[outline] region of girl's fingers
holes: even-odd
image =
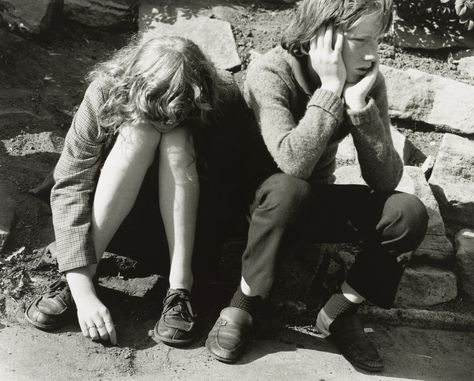
[[[89,337],[90,336],[92,340],[98,340],[100,337],[98,332],[95,326],[90,326],[88,329],[89,333]]]
[[[106,329],[109,337],[110,339],[111,344],[116,345],[117,343],[117,337],[115,327],[112,321],[108,322],[106,320],[105,325]]]
[[[88,337],[89,337],[89,331],[85,322],[80,319],[79,318],[79,323],[83,336]]]
[[[325,51],[332,51],[333,31],[333,27],[332,25],[328,25],[325,32],[324,37],[324,47]]]
[[[342,32],[340,31],[339,30],[336,34],[336,39],[334,49],[337,53],[341,53],[342,51],[343,42],[344,36]]]

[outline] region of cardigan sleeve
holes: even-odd
[[[285,65],[285,62],[263,62],[258,60],[250,65],[247,73],[245,94],[246,100],[256,117],[266,146],[278,167],[286,174],[305,179],[309,178],[316,164],[326,149],[327,144],[334,131],[341,122],[343,117],[343,105],[341,99],[329,90],[317,89],[308,103],[304,115],[300,120],[296,121],[291,109],[290,99],[295,89],[283,78],[286,74],[279,65]]]
[[[403,172],[403,163],[392,142],[388,112],[387,91],[383,75],[379,72],[375,85],[369,95],[368,104],[362,110],[356,111],[347,109],[347,113],[351,126],[351,132],[357,152],[363,178],[370,187],[377,191],[390,191],[395,189],[399,182]]]
[[[64,147],[54,172],[54,184],[51,195],[51,203],[57,251],[57,259],[60,272],[64,272],[92,264],[97,262],[91,230],[91,213],[92,203],[103,155],[104,139],[100,136],[97,118],[100,106],[103,102],[102,92],[96,83],[92,83],[87,90],[83,100],[73,119],[72,124],[66,136]]]

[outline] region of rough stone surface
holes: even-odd
[[[461,137],[451,134],[445,134],[441,143],[431,177],[429,181],[440,207],[443,219],[458,225],[468,227],[474,227],[474,141],[470,139]]]
[[[427,233],[423,241],[418,249],[415,253],[416,256],[428,257],[433,260],[438,261],[443,261],[453,256],[453,249],[451,244],[445,234],[445,228],[437,202],[425,178],[421,168],[409,166],[405,166],[403,176],[396,190],[416,195],[423,202],[427,209],[429,217]],[[335,173],[337,184],[365,184],[361,176],[359,166],[345,166],[337,169]]]
[[[393,43],[397,46],[405,48],[438,49],[454,47],[470,48],[474,48],[474,34],[461,26],[456,15],[448,20],[441,18],[444,16],[435,16],[438,10],[432,0],[423,0],[415,2],[409,1],[397,3],[397,15],[394,19],[393,32]],[[438,6],[441,6],[440,2],[436,2]]]
[[[394,305],[397,307],[425,307],[447,302],[456,298],[457,294],[456,276],[452,271],[444,270],[424,265],[406,269],[399,286]]]
[[[464,134],[474,134],[474,109],[471,104],[474,97],[474,86],[469,85],[435,75],[425,73],[415,69],[402,70],[382,65],[381,70],[385,77],[389,96],[389,113],[391,117],[420,121],[434,125],[446,131]]]
[[[55,153],[60,154],[64,144],[64,138],[52,132],[43,132],[34,134],[26,133],[19,135],[12,139],[1,140],[6,150],[10,155],[21,156],[43,152]]]
[[[336,159],[339,165],[343,164],[350,165],[358,163],[357,154],[355,147],[353,142],[352,135],[349,134],[339,145],[337,154]],[[394,145],[397,152],[405,163],[409,160],[410,156],[413,151],[413,144],[410,143],[405,136],[392,126],[391,127],[391,134]]]
[[[134,9],[132,1],[126,0],[64,0],[64,12],[65,16],[84,25],[106,29],[119,27],[130,22],[133,17]]]
[[[458,70],[462,73],[469,76],[474,77],[474,56],[470,57],[465,57],[460,59],[458,65]]]
[[[474,230],[470,229],[463,229],[457,233],[455,238],[456,248],[456,255],[457,271],[459,282],[459,288],[464,295],[473,300],[474,300]]]
[[[197,44],[217,67],[226,70],[233,70],[238,68],[241,64],[236,48],[234,37],[229,23],[225,21],[209,18],[208,14],[212,14],[212,9],[205,7],[198,2],[194,5],[187,2],[177,2],[177,4],[147,3],[142,4],[139,9],[139,29],[142,30],[150,28],[154,28],[161,33],[166,34],[177,35],[191,39]]]
[[[468,49],[460,50],[456,52],[453,52],[453,59],[456,60],[460,60],[461,58],[470,57],[474,57],[474,48],[472,49]]]
[[[11,197],[8,190],[7,186],[0,182],[0,252],[2,251],[10,233],[15,213],[15,202]]]
[[[61,12],[63,5],[63,0],[0,0],[0,13],[2,18],[9,24],[29,33],[37,34],[50,28],[54,19]]]
[[[160,276],[155,274],[145,277],[140,277],[124,279],[124,278],[114,276],[104,277],[99,278],[99,284],[104,287],[118,291],[130,296],[135,297],[143,298],[149,291],[153,289],[159,280]]]

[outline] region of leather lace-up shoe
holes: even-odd
[[[154,336],[165,343],[171,345],[184,345],[190,343],[195,337],[195,331],[194,329],[196,316],[193,312],[191,304],[191,297],[189,291],[182,289],[169,289],[163,303],[163,311],[161,317],[155,326],[154,331]]]
[[[50,285],[47,291],[44,295],[36,297],[29,305],[25,312],[25,319],[35,327],[45,330],[53,330],[59,328],[67,323],[75,310],[75,305],[67,281],[64,279],[60,279]]]
[[[363,328],[362,323],[355,313],[339,315],[329,327],[330,334],[329,339],[333,341],[347,360],[356,367],[369,372],[379,372],[383,370],[383,362],[376,348],[367,336]]]
[[[247,311],[234,307],[227,307],[222,310],[218,319],[210,332],[206,341],[206,347],[213,357],[220,361],[228,363],[233,363],[239,359],[242,354],[249,337],[249,333],[253,323],[253,318]]]

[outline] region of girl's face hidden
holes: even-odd
[[[383,34],[381,16],[376,13],[362,16],[357,22],[344,32],[344,39],[342,51],[342,56],[346,69],[347,78],[346,79],[347,83],[355,83],[364,77],[378,59],[378,43]]]

